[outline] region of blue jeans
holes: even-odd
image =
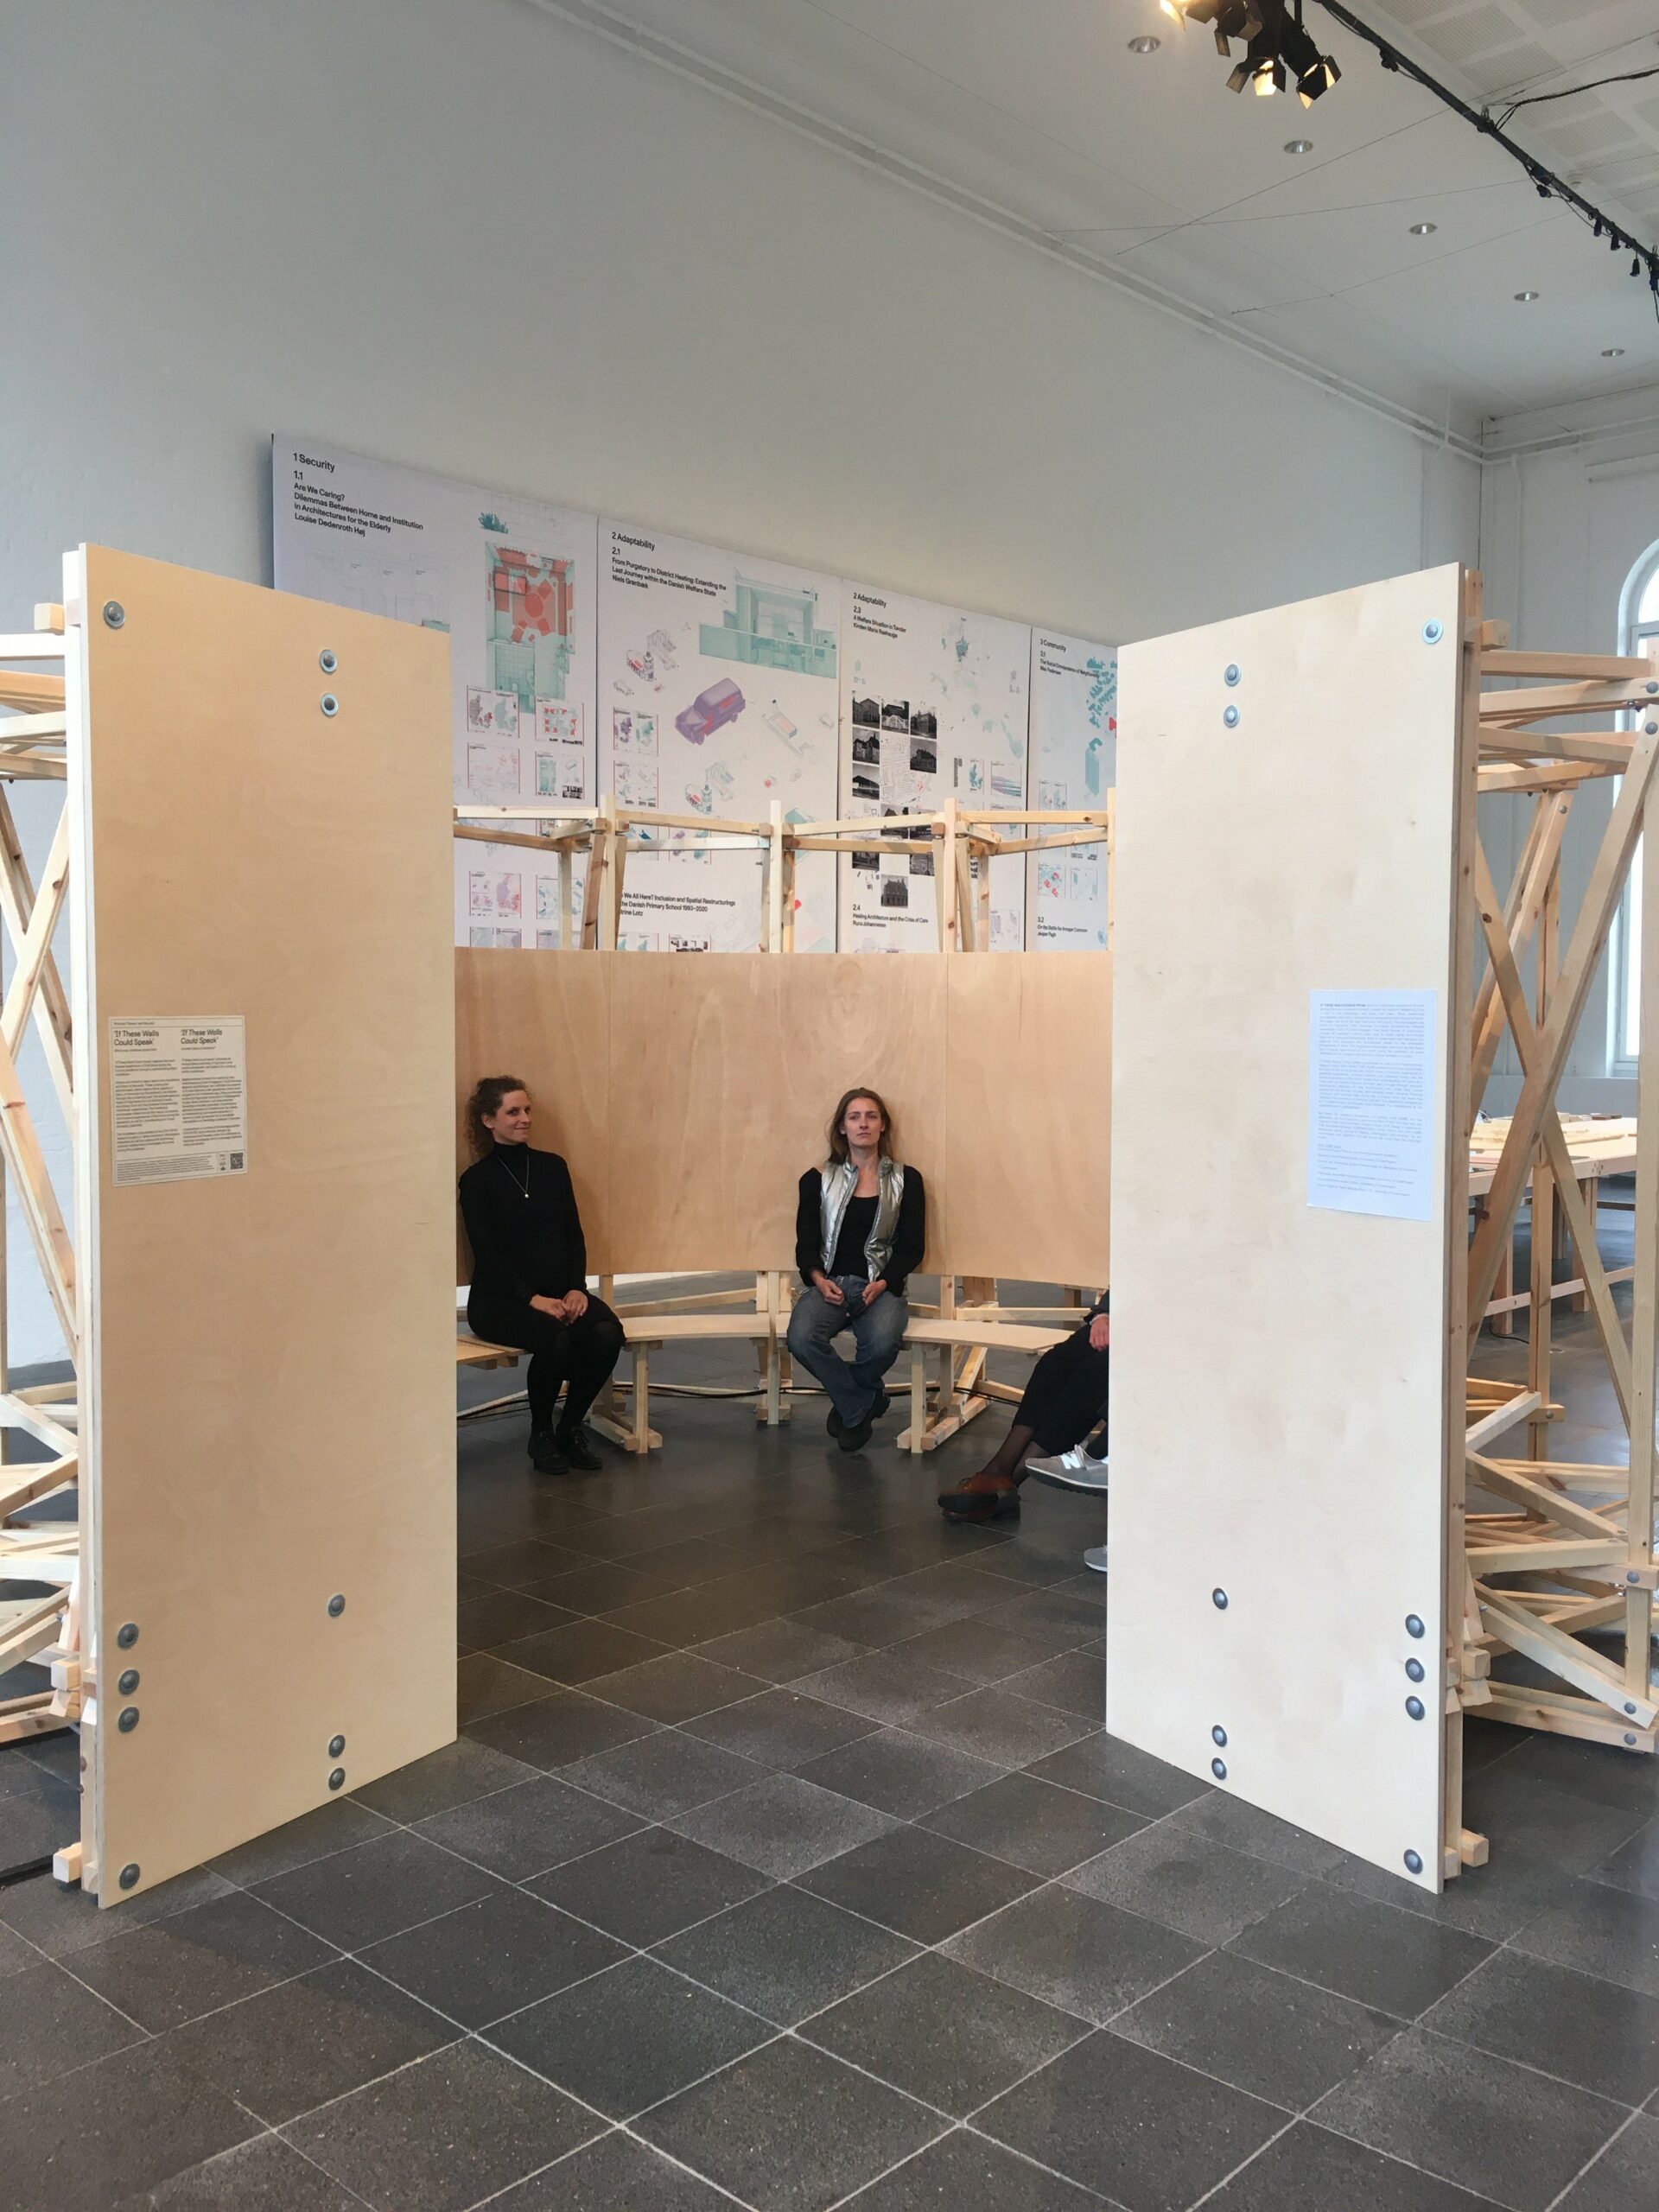
[[[902,1296],[886,1291],[867,1312],[864,1306],[865,1283],[856,1276],[835,1278],[845,1298],[845,1306],[834,1306],[814,1285],[803,1287],[792,1306],[786,1341],[791,1357],[822,1383],[846,1427],[854,1427],[864,1420],[876,1402],[882,1379],[898,1356],[907,1320],[907,1300]],[[855,1356],[849,1363],[834,1349],[833,1338],[843,1329],[852,1332]]]

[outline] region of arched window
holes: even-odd
[[[1633,1071],[1639,1049],[1641,969],[1642,893],[1639,848],[1619,918],[1615,943],[1612,1036],[1611,1039],[1610,1071],[1617,1073]],[[1659,543],[1654,544],[1638,562],[1628,579],[1620,605],[1620,652],[1640,656],[1659,635]]]

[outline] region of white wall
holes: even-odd
[[[1478,472],[1385,422],[520,0],[54,1],[6,14],[0,162],[13,321],[0,359],[0,435],[7,448],[0,519],[0,621],[54,594],[60,549],[89,538],[251,579],[269,576],[268,437],[273,428],[1109,640],[1126,640],[1476,552]],[[18,1357],[55,1350],[38,1298],[13,1312]]]
[[[1621,594],[1634,565],[1659,539],[1659,392],[1627,395],[1621,402],[1495,423],[1488,433],[1493,457],[1484,468],[1481,544],[1487,613],[1510,620],[1516,642],[1544,650],[1617,652]],[[1635,1113],[1636,1083],[1608,1075],[1611,959],[1602,960],[1560,1096],[1575,1109]],[[1611,806],[1611,785],[1604,780],[1580,787],[1562,853],[1562,940],[1564,948]],[[1507,1109],[1519,1088],[1516,1065],[1507,1041],[1488,1099],[1493,1109]],[[1519,808],[1499,849],[1512,859]]]

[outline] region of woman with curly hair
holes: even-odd
[[[531,1354],[526,1378],[531,1416],[530,1455],[538,1472],[597,1471],[601,1465],[582,1422],[614,1369],[624,1345],[623,1325],[606,1303],[587,1293],[585,1241],[569,1168],[561,1154],[533,1149],[529,1141],[532,1111],[528,1087],[516,1076],[493,1076],[479,1081],[467,1103],[467,1126],[477,1160],[459,1179],[460,1203],[474,1263],[467,1316],[474,1336]],[[566,1394],[556,1427],[556,1406],[562,1383]]]

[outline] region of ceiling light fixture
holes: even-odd
[[[1512,296],[1516,302],[1523,303],[1534,302],[1541,296],[1538,291],[1531,289],[1524,289]]]
[[[1148,55],[1159,50],[1162,42],[1156,35],[1144,35],[1131,39],[1128,42],[1128,51],[1138,55]]]
[[[1409,234],[1417,237],[1425,237],[1434,234],[1439,227],[1434,222],[1424,221],[1410,225]]]
[[[1620,346],[1602,349],[1601,358],[1608,359],[1618,359],[1624,356],[1625,349]]]
[[[1229,89],[1240,93],[1248,86],[1259,97],[1287,90],[1292,80],[1304,105],[1310,105],[1338,80],[1341,73],[1333,57],[1321,53],[1303,23],[1303,0],[1160,0],[1165,13],[1184,28],[1188,20],[1211,26],[1218,51],[1230,60],[1234,38],[1243,41],[1246,51],[1227,78]]]
[[[1303,156],[1313,150],[1313,142],[1305,138],[1299,138],[1286,143],[1284,149],[1286,154],[1294,156]]]

